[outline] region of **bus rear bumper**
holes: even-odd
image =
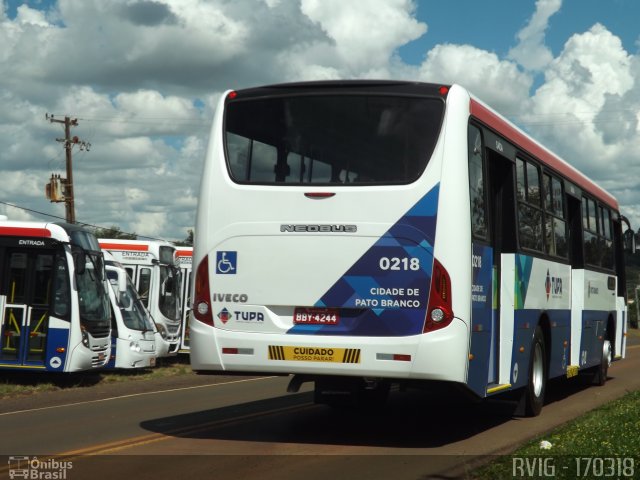
[[[455,319],[448,327],[425,334],[405,337],[361,337],[251,333],[223,330],[194,321],[191,327],[191,365],[195,371],[244,372],[274,374],[337,375],[397,379],[417,379],[465,382],[468,362],[468,326],[461,320]]]

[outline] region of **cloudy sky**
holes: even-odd
[[[463,85],[613,193],[636,229],[640,226],[640,5],[637,0],[449,0],[35,0],[27,1],[1,0],[0,19],[0,214],[20,220],[47,219],[37,211],[64,218],[64,205],[47,201],[43,189],[52,173],[65,174],[65,153],[57,139],[64,136],[62,125],[46,121],[45,114],[79,119],[71,134],[91,144],[90,151],[73,150],[77,221],[102,226],[118,225],[123,231],[171,239],[183,239],[194,224],[200,173],[210,125],[217,99],[223,91],[264,84],[316,79],[389,78]]]

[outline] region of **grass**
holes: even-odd
[[[546,478],[552,471],[555,479],[594,478],[640,478],[640,391],[634,391],[617,400],[592,411],[557,429],[534,440],[520,448],[510,455],[502,457],[475,471],[471,477],[477,480],[488,480],[519,477],[523,472],[527,474],[526,478]],[[548,449],[541,448],[541,442],[549,442]]]
[[[107,383],[116,383],[134,380],[148,380],[157,378],[170,377],[192,374],[192,370],[190,364],[182,362],[179,360],[166,362],[156,368],[113,371],[105,372],[101,373],[102,382]]]
[[[189,362],[179,357],[178,358],[164,359],[162,364],[152,369],[145,369],[102,371],[95,371],[67,374],[63,374],[40,372],[34,372],[4,371],[0,373],[0,399],[31,395],[39,393],[74,388],[81,388],[90,387],[97,384],[108,384],[135,381],[142,381],[160,378],[193,374]]]

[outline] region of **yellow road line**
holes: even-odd
[[[154,433],[126,439],[100,444],[85,448],[68,451],[53,455],[39,456],[40,461],[45,461],[48,459],[52,459],[72,461],[81,457],[102,455],[167,440],[178,437],[200,433],[209,429],[226,427],[252,419],[285,413],[292,413],[315,407],[315,404],[305,403],[307,404],[277,408],[265,411],[253,413],[231,418],[215,420],[194,426],[181,427],[170,430],[164,433]],[[10,466],[0,467],[0,474],[10,470]]]

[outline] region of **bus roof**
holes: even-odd
[[[500,134],[507,140],[512,143],[561,175],[614,210],[618,211],[619,207],[618,201],[609,193],[571,165],[539,143],[491,108],[478,99],[471,95],[470,111],[472,115]]]
[[[21,237],[44,238],[61,241],[69,242],[70,238],[67,228],[68,224],[62,224],[46,222],[14,221],[0,221],[0,236]]]
[[[149,251],[152,247],[167,246],[175,247],[172,243],[162,240],[140,240],[118,239],[110,239],[100,238],[98,240],[102,249],[109,250],[118,250],[141,251]]]

